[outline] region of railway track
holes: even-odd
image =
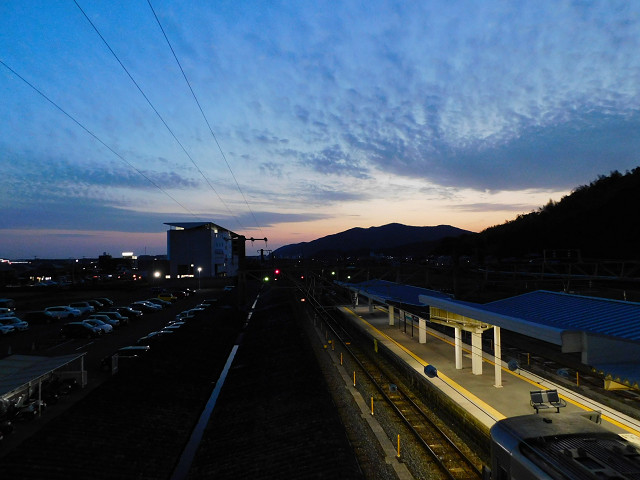
[[[480,469],[481,461],[467,446],[461,445],[458,437],[437,414],[426,406],[408,389],[402,386],[402,381],[390,365],[379,355],[372,356],[366,352],[371,352],[370,344],[362,348],[358,338],[344,329],[341,322],[337,321],[336,313],[322,306],[306,292],[308,299],[318,316],[323,322],[327,337],[338,344],[340,349],[350,357],[360,370],[358,376],[364,375],[380,397],[392,412],[397,421],[402,423],[412,433],[414,445],[423,452],[421,464],[428,470],[428,478],[440,478],[450,480],[476,480],[483,477]],[[422,472],[415,477],[424,477]]]

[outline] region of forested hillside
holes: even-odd
[[[562,249],[579,250],[582,258],[621,259],[640,259],[640,166],[625,174],[615,171],[608,176],[600,176],[590,184],[581,186],[557,202],[551,201],[536,211],[521,215],[511,221],[487,229],[477,235],[464,237],[447,245],[448,249],[454,248],[459,253],[475,254],[479,256],[520,257],[529,254],[542,254],[543,250]]]

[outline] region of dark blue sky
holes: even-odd
[[[166,222],[208,220],[245,235],[270,238],[269,248],[312,239],[358,226],[365,227],[395,222],[413,225],[449,224],[476,231],[531,211],[612,170],[626,171],[640,164],[640,5],[633,2],[503,1],[359,2],[178,2],[150,1],[216,137],[210,131],[146,0],[103,2],[83,0],[61,2],[7,0],[0,5],[0,74],[0,258],[96,256],[104,251],[118,256],[122,251],[164,253]],[[152,108],[87,19],[85,13],[150,101]],[[7,68],[13,70],[82,125],[86,131]]]

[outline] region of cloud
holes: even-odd
[[[350,155],[344,152],[339,145],[332,145],[318,152],[301,154],[301,164],[310,167],[317,172],[326,175],[347,176],[362,179],[367,179],[371,178],[367,169],[361,166],[361,162],[355,159]]]
[[[271,176],[279,178],[282,178],[283,174],[282,171],[282,167],[280,164],[273,162],[265,162],[259,165],[260,172],[264,175]]]
[[[489,211],[498,212],[502,211],[511,212],[515,211],[528,212],[538,209],[540,205],[514,204],[488,203],[480,203],[462,204],[449,205],[449,209],[468,212],[485,212]]]
[[[144,232],[153,232],[164,231],[163,224],[169,215],[165,213],[145,212],[138,212],[105,204],[103,200],[85,198],[80,202],[76,202],[59,199],[46,198],[40,202],[25,202],[14,206],[11,210],[7,211],[0,229],[38,229],[79,230]]]
[[[333,214],[327,213],[310,212],[292,213],[287,213],[271,211],[259,211],[254,213],[255,218],[261,228],[269,228],[275,225],[290,223],[302,223],[315,221],[334,217]],[[244,225],[246,230],[254,233],[259,230],[252,216],[248,213],[244,213],[238,216],[238,220]],[[229,228],[235,221],[232,217],[224,216],[218,216],[219,221]]]
[[[370,198],[372,194],[364,192],[360,192],[343,187],[342,185],[334,187],[308,182],[302,182],[297,186],[296,193],[306,202],[319,205],[330,205],[339,202],[364,201]]]

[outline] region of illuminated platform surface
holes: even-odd
[[[388,312],[376,309],[371,313],[368,306],[341,307],[342,314],[356,323],[406,363],[422,374],[425,379],[462,406],[488,428],[502,418],[535,413],[530,403],[530,390],[556,389],[568,405],[557,413],[555,407],[542,411],[540,415],[562,415],[568,413],[595,411],[601,412],[603,426],[619,434],[636,435],[629,439],[640,442],[640,421],[626,415],[583,395],[520,368],[515,371],[508,370],[506,362],[502,362],[502,387],[494,387],[494,357],[484,352],[483,371],[482,375],[471,374],[471,356],[469,351],[464,352],[462,369],[455,369],[454,346],[453,339],[438,331],[427,329],[426,343],[422,344],[418,341],[417,324],[412,337],[410,330],[405,333],[403,324],[389,325]],[[438,377],[428,378],[424,373],[424,367],[429,364],[437,367]]]

